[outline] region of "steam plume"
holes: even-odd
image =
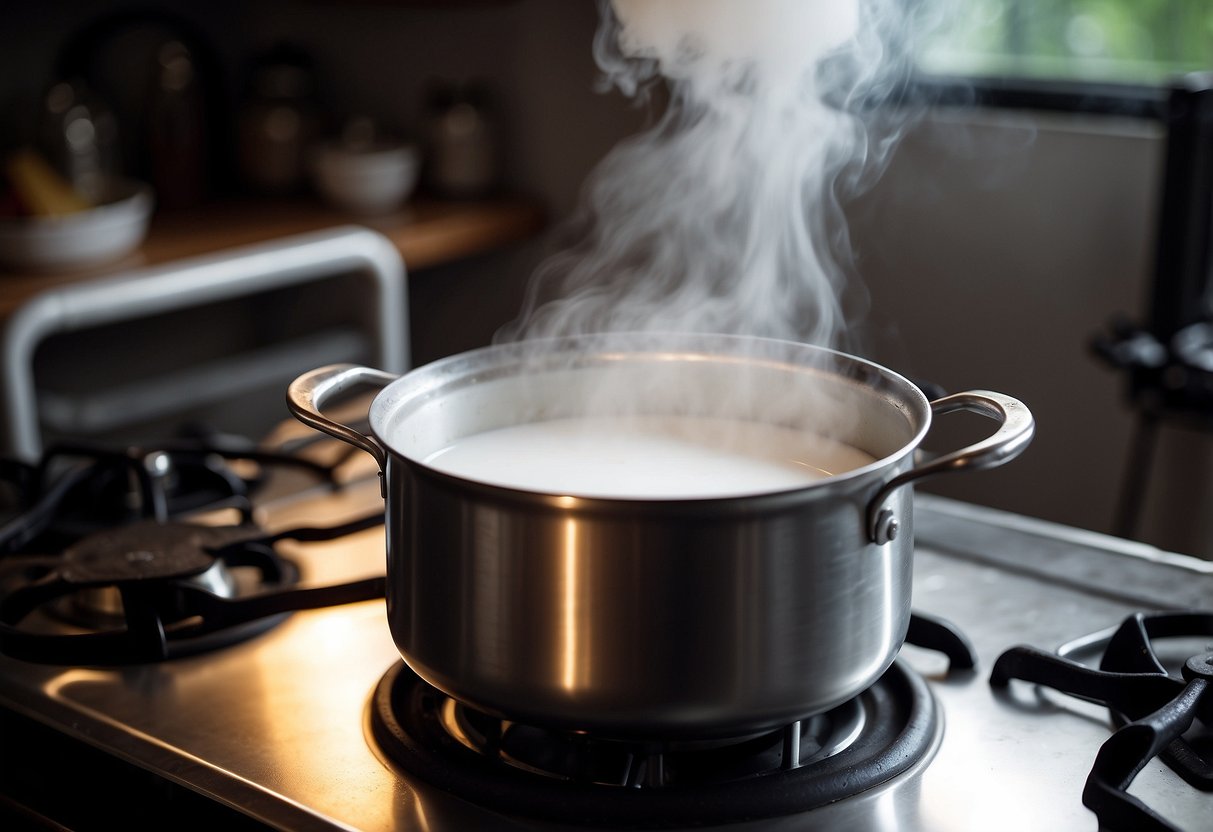
[[[844,270],[837,257],[848,248],[839,202],[841,192],[856,189],[887,155],[889,140],[873,140],[854,103],[862,97],[880,96],[901,67],[889,33],[900,30],[899,0],[604,0],[594,52],[608,83],[631,97],[641,95],[660,77],[668,82],[670,102],[655,127],[620,144],[602,161],[587,182],[581,214],[574,222],[582,237],[542,266],[531,284],[522,316],[499,333],[499,340],[612,331],[692,331],[764,335],[839,347],[844,324],[840,299]]]

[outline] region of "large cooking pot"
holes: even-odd
[[[804,345],[746,337],[683,335],[639,340],[629,336],[558,339],[490,347],[446,358],[398,377],[345,364],[310,371],[290,385],[287,403],[299,420],[372,453],[381,468],[387,515],[387,607],[391,633],[404,659],[421,677],[463,703],[515,720],[626,737],[733,736],[773,728],[837,705],[869,686],[891,664],[905,637],[910,615],[913,510],[911,482],[943,471],[997,466],[1019,454],[1034,434],[1033,418],[1020,402],[997,393],[967,392],[929,402],[915,385],[887,369],[856,357]],[[833,436],[876,457],[874,463],[791,490],[696,499],[609,499],[508,488],[453,476],[422,462],[432,453],[468,436],[496,428],[567,416],[611,414],[626,399],[645,413],[700,413],[771,422]],[[1000,423],[985,441],[915,466],[915,452],[937,413],[974,410]],[[326,401],[365,383],[385,386],[370,405],[370,436],[320,414]]]

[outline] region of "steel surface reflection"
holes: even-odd
[[[578,567],[579,553],[577,520],[566,519],[564,526],[563,625],[562,635],[563,641],[563,663],[562,682],[564,689],[572,691],[579,687],[579,669],[580,659],[579,650]]]
[[[82,668],[73,668],[64,671],[46,682],[43,687],[44,692],[51,698],[72,698],[62,696],[65,689],[74,685],[92,683],[104,683],[109,682],[115,677],[115,671],[107,670],[97,670]]]

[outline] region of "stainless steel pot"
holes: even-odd
[[[669,336],[642,342],[614,336],[505,345],[456,355],[398,377],[346,364],[314,370],[292,383],[287,402],[299,420],[372,453],[381,468],[387,512],[388,614],[392,635],[404,659],[424,679],[462,702],[511,719],[628,737],[731,736],[772,728],[837,705],[871,684],[894,661],[909,622],[912,554],[912,481],[943,471],[992,467],[1017,456],[1034,434],[1032,416],[1020,402],[994,392],[967,392],[928,402],[916,386],[882,366],[806,345],[732,336]],[[503,426],[578,414],[601,415],[619,407],[619,389],[631,392],[646,413],[700,413],[776,422],[834,436],[876,457],[875,463],[795,490],[709,499],[603,499],[516,490],[454,477],[427,466],[422,459],[464,436]],[[936,414],[964,409],[997,420],[998,431],[982,442],[914,467],[914,454]],[[365,382],[385,386],[370,407],[370,436],[321,415],[325,402]]]

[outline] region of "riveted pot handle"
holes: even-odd
[[[386,470],[387,452],[377,440],[323,415],[321,411],[326,402],[360,384],[385,386],[399,377],[379,370],[348,364],[336,364],[319,368],[303,374],[289,385],[287,393],[287,405],[292,414],[305,424],[365,451],[375,458],[381,472]]]
[[[931,402],[932,413],[937,416],[963,410],[978,413],[1000,423],[996,432],[984,440],[956,451],[941,455],[890,480],[876,494],[867,507],[867,521],[870,540],[881,546],[896,537],[897,522],[891,511],[884,507],[888,496],[896,489],[909,483],[951,471],[988,469],[1004,464],[1019,455],[1031,441],[1035,427],[1032,415],[1023,403],[1003,394],[987,391],[968,391],[947,396]]]

